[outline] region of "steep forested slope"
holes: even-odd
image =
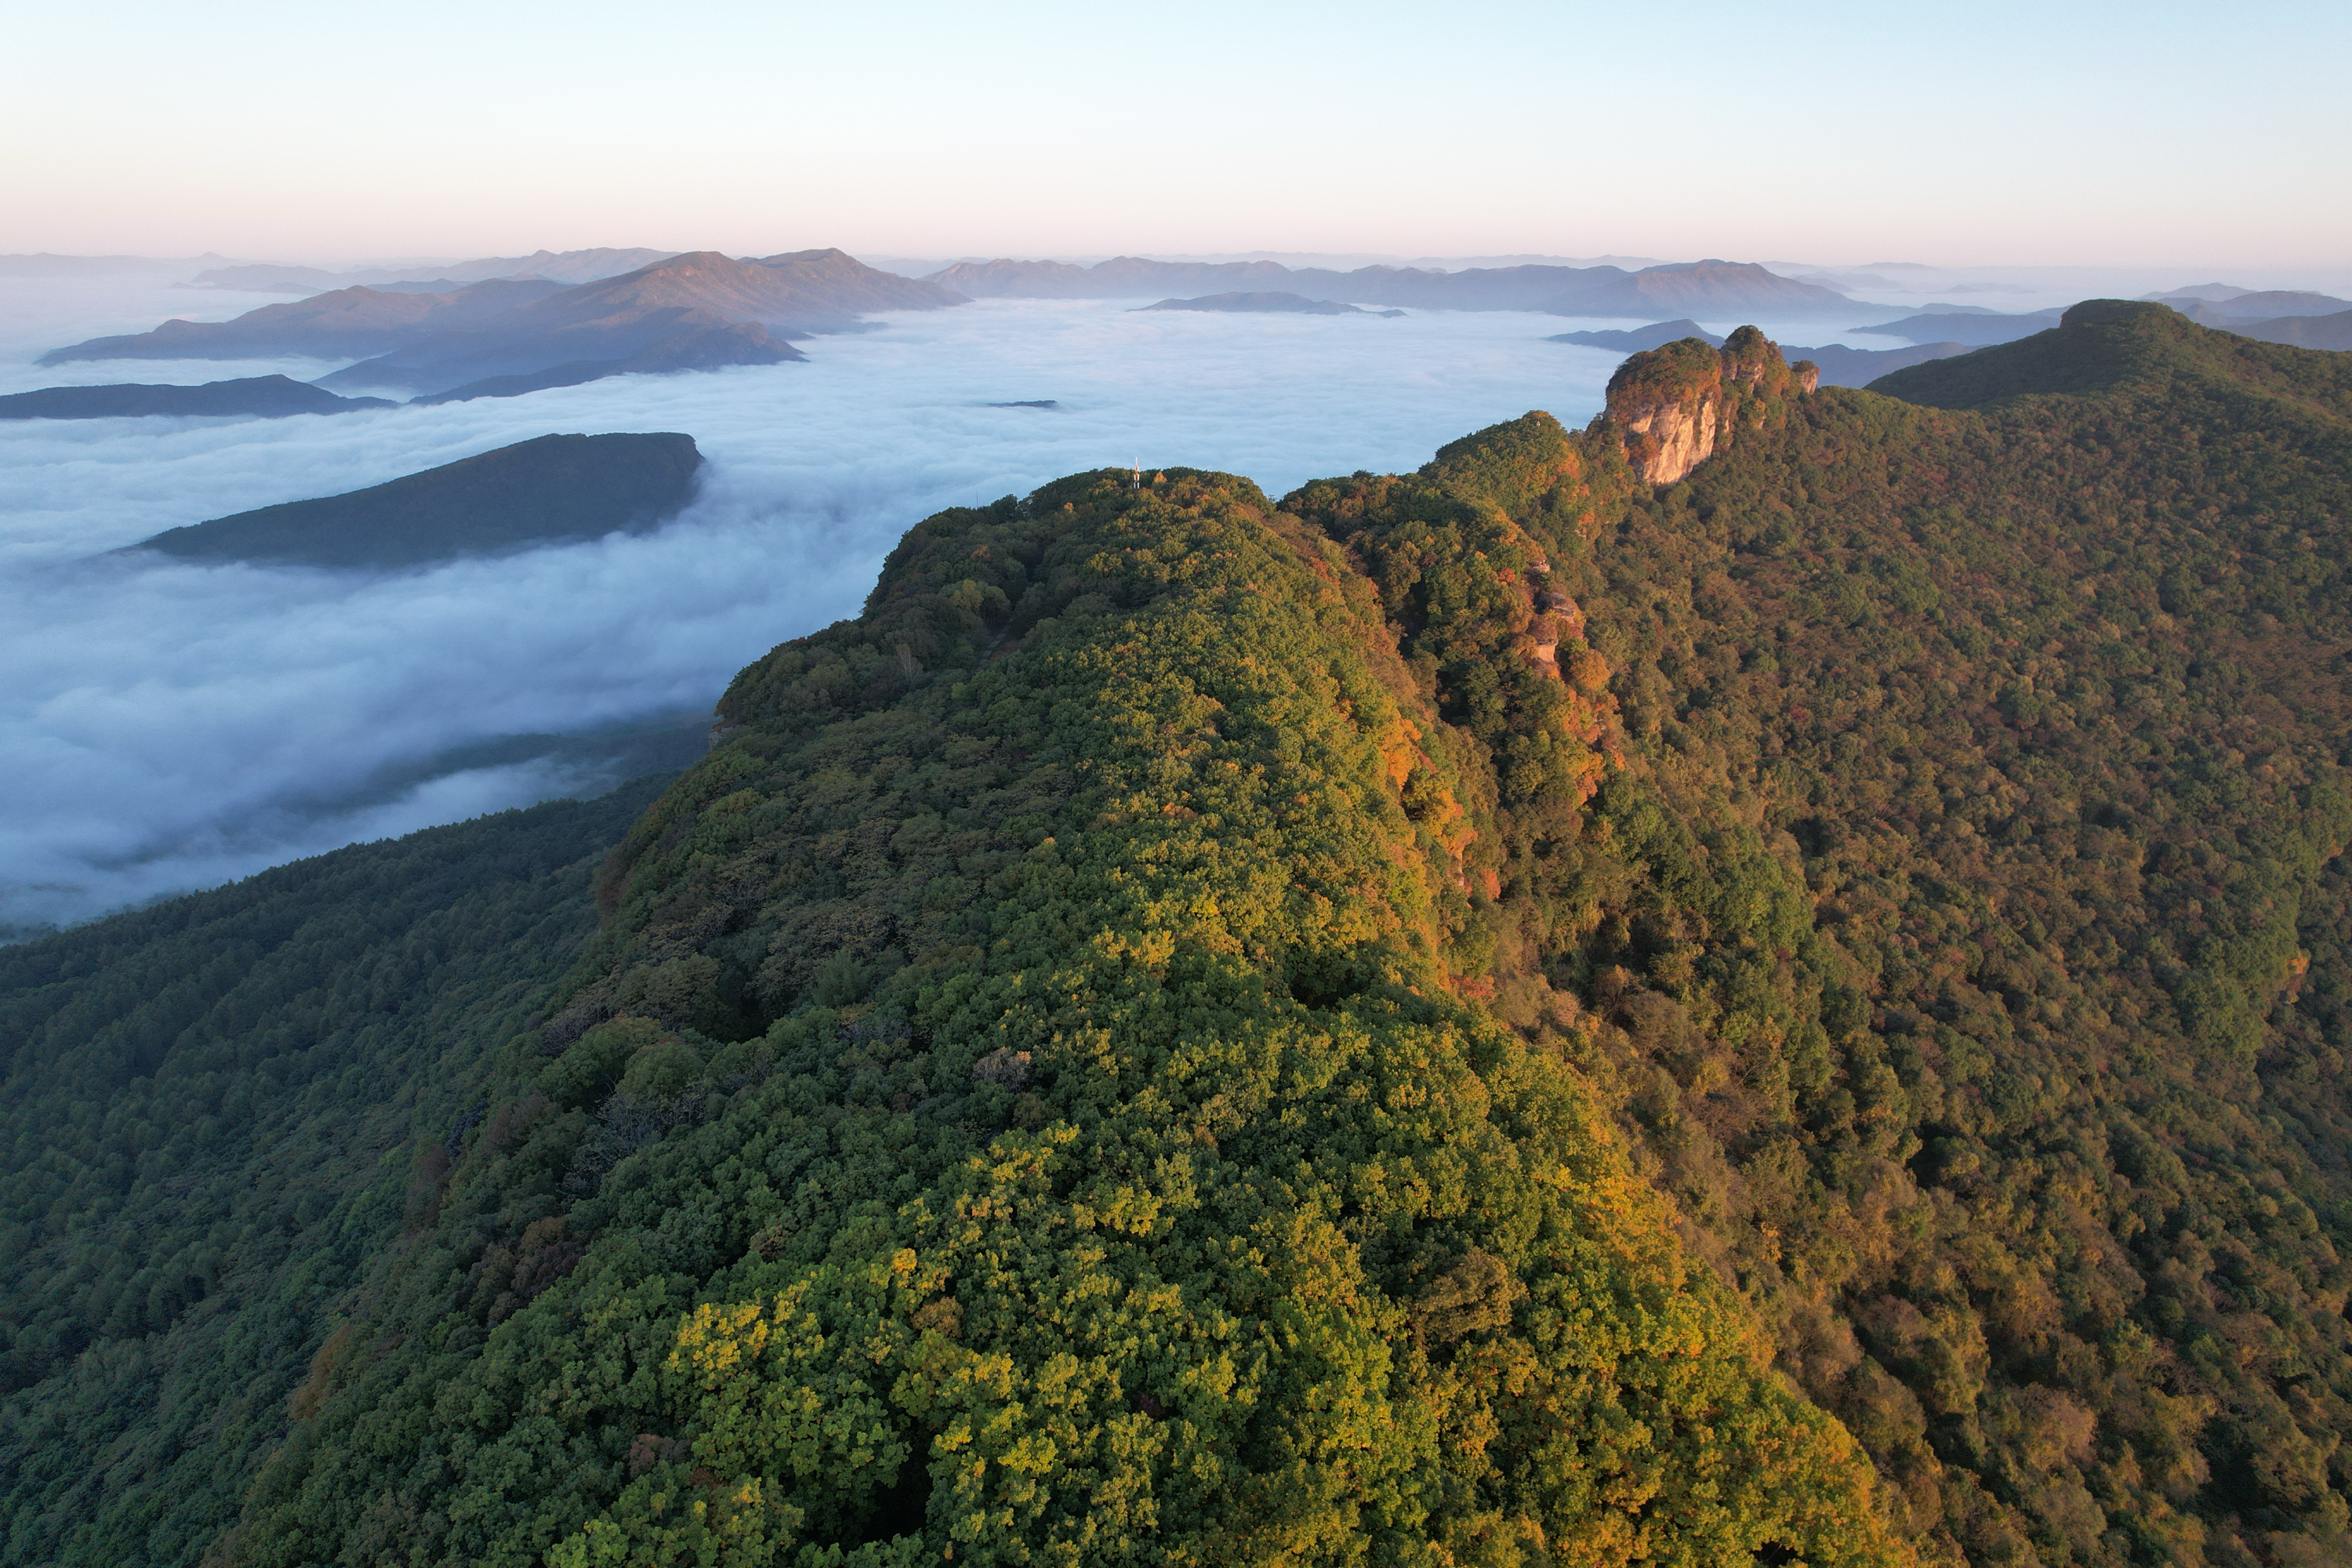
[[[1822,392],[1793,419],[1629,508],[1562,576],[1587,606],[1642,761],[1596,802],[1607,848],[1534,857],[1523,932],[1535,958],[1608,1018],[1578,1056],[1646,1129],[1665,1184],[1780,1328],[1784,1364],[1856,1431],[1906,1495],[1913,1528],[1948,1532],[1976,1561],[2329,1561],[2344,1552],[2352,1384],[2346,1338],[2345,900],[2347,554],[2352,464],[2345,362],[2208,333],[2146,306],[2079,307],[2062,331],[1890,377],[1881,387],[1982,414],[1947,415],[1861,395]],[[1725,894],[1748,876],[1802,894],[1810,931],[1770,938]]]
[[[399,1228],[411,1184],[411,1140],[422,1133],[427,1155],[466,1119],[485,1079],[480,1039],[503,1037],[593,929],[592,863],[656,791],[639,784],[593,803],[554,805],[340,852],[38,942],[0,948],[0,1562],[26,1563],[191,1563],[234,1518],[256,1466],[289,1432],[287,1403],[371,1258]]]
[[[290,1436],[261,1472],[215,1563],[1643,1562],[2324,1563],[2349,1554],[2352,1180],[2341,1069],[2352,1013],[2347,550],[2352,380],[2338,359],[2211,333],[2157,306],[2078,306],[2061,329],[1852,390],[1810,392],[1753,331],[1635,356],[1591,432],[1533,415],[1454,443],[1417,475],[1334,479],[1280,503],[1220,475],[1084,476],[913,530],[859,619],[781,647],[737,678],[720,744],[630,828],[604,868],[602,936],[517,1020],[453,1037],[483,1116],[416,1143],[404,1227],[295,1342],[318,1347]]]

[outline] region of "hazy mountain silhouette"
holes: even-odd
[[[485,330],[513,321],[520,308],[563,289],[564,286],[543,280],[491,280],[447,294],[395,292],[356,286],[295,301],[263,306],[225,322],[196,322],[175,318],[145,333],[98,338],[47,353],[37,362],[44,364],[102,359],[232,359],[296,354],[325,358],[346,358],[381,353],[422,332]]]
[[[555,253],[543,249],[524,257],[480,258],[441,264],[335,270],[307,266],[261,263],[207,268],[190,280],[193,287],[261,292],[314,292],[356,285],[378,286],[444,280],[454,286],[496,279],[543,279],[565,284],[580,284],[633,271],[666,259],[678,253],[638,247],[618,248],[604,247]]]
[[[1053,261],[998,260],[957,264],[932,274],[928,280],[971,297],[1126,298],[1177,294],[1221,285],[1230,290],[1283,291],[1352,303],[1422,309],[1536,310],[1571,315],[1643,316],[1669,310],[1724,316],[1769,312],[1785,315],[1850,310],[1858,302],[1832,289],[1782,277],[1759,266],[1711,260],[1655,266],[1633,272],[1611,265],[1582,267],[1536,264],[1449,270],[1374,265],[1346,271],[1318,268],[1290,268],[1271,261],[1220,263],[1167,262],[1121,256],[1087,268]]]
[[[1079,299],[1084,298],[1129,298],[1223,284],[1231,287],[1279,283],[1295,276],[1290,268],[1269,261],[1225,263],[1165,262],[1119,256],[1087,268],[1048,260],[1027,261],[1001,259],[982,263],[957,263],[931,275],[925,280],[974,298],[1003,297]]]
[[[1826,386],[1868,386],[1883,376],[1911,366],[1970,353],[1978,346],[1954,341],[1914,344],[1899,349],[1865,350],[1835,343],[1811,347],[1788,346],[1783,349],[1789,356],[1812,359],[1820,373],[1820,384]]]
[[[1780,345],[1782,353],[1791,362],[1811,359],[1818,369],[1820,385],[1861,386],[1895,371],[1938,358],[1970,352],[1970,345],[1949,341],[1890,350],[1860,350],[1835,343],[1822,346]],[[1727,340],[1685,318],[1633,329],[1587,331],[1551,335],[1545,341],[1634,353],[1651,351],[1678,341],[1694,338],[1719,350]]]
[[[2059,325],[2060,312],[2052,310],[2010,315],[1973,307],[1935,306],[1925,311],[1882,323],[1853,328],[1853,331],[1906,339],[1914,343],[1955,342],[1969,346],[1985,346],[2013,342]]]
[[[42,363],[107,358],[249,358],[296,354],[361,361],[320,380],[331,386],[394,386],[432,394],[496,381],[517,392],[536,376],[545,384],[569,384],[604,374],[777,363],[804,357],[770,335],[772,326],[792,335],[846,328],[865,310],[938,308],[961,302],[962,297],[936,285],[868,268],[838,250],[825,248],[741,261],[710,251],[681,254],[614,278],[569,287],[544,279],[491,279],[444,293],[408,292],[359,286],[261,308],[223,323],[171,321],[147,333],[97,339],[45,354]]]
[[[1685,318],[1628,330],[1592,330],[1550,335],[1545,341],[1615,350],[1628,353],[1654,349],[1684,338],[1697,338],[1718,349],[1726,340],[1720,335],[1708,332],[1696,322]]]
[[[1139,310],[1235,313],[1284,313],[1325,315],[1355,314],[1397,316],[1404,313],[1399,310],[1373,311],[1328,300],[1311,300],[1297,294],[1278,291],[1251,291],[1223,293],[1191,299],[1166,299]]]
[[[331,414],[394,405],[386,399],[348,398],[279,374],[187,385],[128,384],[52,387],[0,397],[0,419],[83,419],[135,416],[239,416],[278,417],[302,414]]]
[[[2258,321],[2303,316],[2324,316],[2352,310],[2352,301],[2314,291],[2273,290],[2235,292],[2226,299],[2216,300],[2180,295],[2165,297],[2162,300],[2203,324],[2228,328],[2235,321]]]
[[[226,263],[230,258],[209,252],[198,257],[173,258],[122,255],[79,256],[42,252],[0,254],[0,277],[28,278],[124,278],[170,274],[211,264]]]
[[[2294,314],[2269,320],[2256,321],[2231,320],[2212,324],[2223,331],[2265,342],[2315,349],[2341,352],[2352,351],[2352,310],[2326,315]]]
[[[1672,310],[1686,315],[1804,315],[1851,310],[1856,301],[1834,289],[1782,277],[1759,265],[1709,259],[1693,263],[1662,265],[1598,284],[1544,307],[1556,314],[1591,316],[1643,316]]]

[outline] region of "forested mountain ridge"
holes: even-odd
[[[782,646],[737,678],[714,751],[629,829],[600,878],[604,929],[515,1035],[463,1039],[483,1116],[417,1143],[403,1236],[313,1331],[312,1379],[215,1563],[1163,1561],[2315,1563],[2343,1558],[2352,1474],[2344,1039],[2352,980],[2344,515],[2352,470],[2336,363],[2105,302],[2034,338],[1887,378],[1907,398],[1806,386],[1753,331],[1634,356],[1589,432],[1533,415],[1454,443],[1418,474],[1329,479],[1271,505],[1244,481],[1206,474],[1085,475],[910,531],[859,619]],[[1712,452],[1661,488],[1661,413]]]
[[[234,1562],[329,1560],[381,1529],[430,1559],[488,1563],[1059,1561],[1516,1558],[1568,1545],[1594,1560],[1899,1562],[1851,1440],[1772,1378],[1759,1322],[1706,1268],[1694,1270],[1604,1119],[1558,1060],[1494,1021],[1477,903],[1492,897],[1494,859],[1472,826],[1496,788],[1485,759],[1438,717],[1343,552],[1236,479],[1172,470],[1138,489],[1101,473],[920,525],[893,555],[865,618],[785,647],[743,673],[720,706],[734,732],[616,851],[604,885],[614,918],[553,1016],[507,1049],[512,1086],[446,1180],[436,1229],[397,1265],[312,1431],[260,1484]],[[1512,778],[1573,806],[1599,773],[1607,705],[1559,679],[1531,647],[1492,650],[1530,732]],[[1458,505],[1444,539],[1529,621],[1536,546],[1499,512]]]

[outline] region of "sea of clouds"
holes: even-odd
[[[0,931],[68,922],[328,849],[617,782],[577,751],[486,763],[462,755],[504,739],[698,720],[738,668],[778,642],[856,612],[898,534],[937,509],[1023,492],[1064,473],[1114,465],[1210,467],[1247,474],[1276,497],[1313,476],[1417,467],[1444,441],[1538,407],[1578,426],[1596,413],[1617,355],[1541,341],[1579,322],[1517,313],[1415,313],[1400,319],[1133,312],[1129,303],[1000,300],[883,318],[876,330],[806,342],[809,363],[678,376],[625,378],[516,398],[284,420],[0,421]],[[118,550],[164,529],[276,502],[353,489],[547,432],[659,431],[692,434],[709,460],[699,500],[661,531],[394,575],[191,563]],[[47,348],[179,315],[216,320],[264,302],[252,296],[59,280],[0,280],[0,393],[69,382],[194,382],[278,371],[309,380],[336,366],[317,362],[33,363]],[[989,406],[1045,398],[1053,409]]]

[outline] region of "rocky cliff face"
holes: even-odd
[[[1760,427],[1783,415],[1789,397],[1811,393],[1818,384],[1818,373],[1808,362],[1792,372],[1776,346],[1753,326],[1743,326],[1717,350],[1698,338],[1687,338],[1627,358],[1608,384],[1606,418],[1615,426],[1629,459],[1641,478],[1651,484],[1669,484],[1684,477],[1720,447],[1730,446],[1740,429]]]

